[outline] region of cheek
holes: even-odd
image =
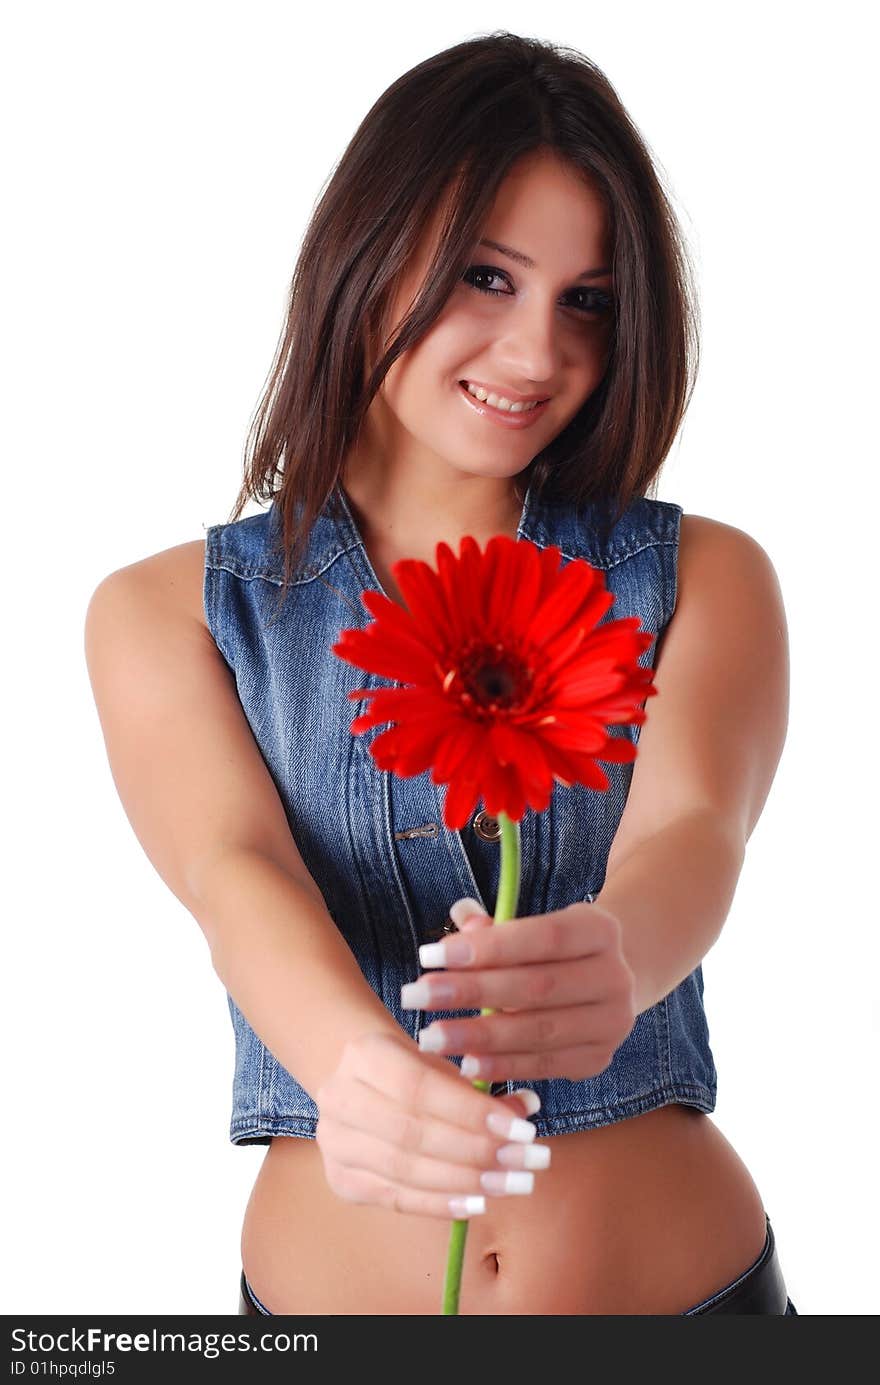
[[[408,361],[403,386],[406,398],[419,399],[424,403],[431,396],[436,399],[446,391],[452,389],[461,375],[465,364],[479,351],[481,338],[458,320],[436,323],[430,334],[419,345]]]
[[[424,421],[432,405],[436,403],[438,396],[438,385],[442,385],[444,364],[443,359],[435,359],[436,352],[426,348],[426,343],[421,343],[416,352],[408,352],[396,361],[389,372],[383,387],[386,404],[395,415],[409,425],[417,428],[420,419]]]

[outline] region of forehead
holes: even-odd
[[[522,157],[509,171],[500,184],[485,222],[484,231],[496,239],[511,239],[514,245],[526,242],[521,248],[532,246],[537,250],[540,244],[552,245],[562,250],[569,243],[575,251],[596,249],[607,235],[609,224],[606,202],[597,180],[586,171],[552,154],[543,152]]]
[[[608,206],[599,181],[589,171],[576,166],[549,149],[526,153],[504,175],[480,227],[478,238],[486,236],[528,252],[541,265],[540,250],[551,255],[574,256],[580,265],[592,256],[609,250],[610,219]],[[457,190],[451,185],[444,194],[416,247],[416,257],[420,270],[430,265],[439,240],[444,217]]]

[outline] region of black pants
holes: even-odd
[[[744,1273],[700,1303],[689,1309],[683,1315],[734,1313],[758,1315],[797,1315],[797,1310],[788,1296],[781,1269],[769,1216],[766,1215],[767,1232],[764,1247],[758,1258]],[[239,1315],[272,1315],[252,1292],[243,1269],[240,1280]]]

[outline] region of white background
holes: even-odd
[[[226,522],[239,485],[245,433],[273,354],[295,258],[312,207],[361,118],[388,84],[420,60],[461,40],[499,27],[577,47],[605,70],[657,158],[698,264],[704,350],[696,396],[663,475],[660,496],[748,531],[768,550],[783,586],[791,638],[792,702],[787,746],[721,938],[704,962],[705,997],[720,1086],[714,1120],[748,1165],[772,1219],[787,1287],[801,1314],[876,1313],[877,974],[875,736],[877,505],[876,81],[864,5],[632,3],[393,7],[305,7],[287,3],[81,3],[10,8],[2,32],[3,194],[3,519],[5,710],[3,1208],[2,1306],[5,1313],[235,1313],[241,1218],[264,1151],[228,1143],[234,1041],[225,996],[198,926],[148,863],[114,789],[84,661],[82,624],[91,591],[107,573]]]

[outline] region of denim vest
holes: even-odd
[[[494,914],[500,856],[496,822],[480,810],[460,832],[442,824],[442,786],[432,783],[429,771],[407,779],[377,768],[367,747],[384,726],[353,736],[349,724],[365,706],[346,697],[353,688],[402,686],[349,665],[330,651],[343,629],[371,622],[359,596],[364,589],[381,590],[342,487],[336,486],[310,531],[308,545],[279,609],[283,566],[278,505],[236,522],[207,527],[204,602],[209,630],[236,679],[238,697],[284,807],[293,839],[366,980],[410,1037],[434,1019],[477,1016],[478,1010],[417,1012],[400,1007],[400,987],[421,975],[418,946],[452,927],[446,912],[456,899],[469,894]],[[710,1113],[715,1107],[717,1080],[703,1005],[703,979],[700,965],[665,998],[638,1016],[633,1029],[602,1073],[581,1081],[558,1079],[493,1083],[493,1094],[529,1084],[541,1096],[542,1107],[534,1119],[538,1137],[595,1128],[677,1101]],[[657,643],[675,608],[680,505],[638,497],[603,539],[593,511],[542,501],[527,491],[516,537],[560,549],[562,563],[580,557],[601,570],[615,599],[603,621],[635,615],[655,639],[638,661],[651,668]],[[555,783],[548,808],[538,814],[528,807],[520,823],[521,868],[517,916],[537,915],[597,896],[603,885],[608,855],[626,802],[634,764],[601,762],[610,784],[606,792]],[[227,996],[236,1043],[230,1138],[234,1144],[268,1144],[274,1135],[315,1137],[318,1110],[310,1095],[264,1046],[232,999]],[[638,741],[639,725],[611,727],[609,732]]]

